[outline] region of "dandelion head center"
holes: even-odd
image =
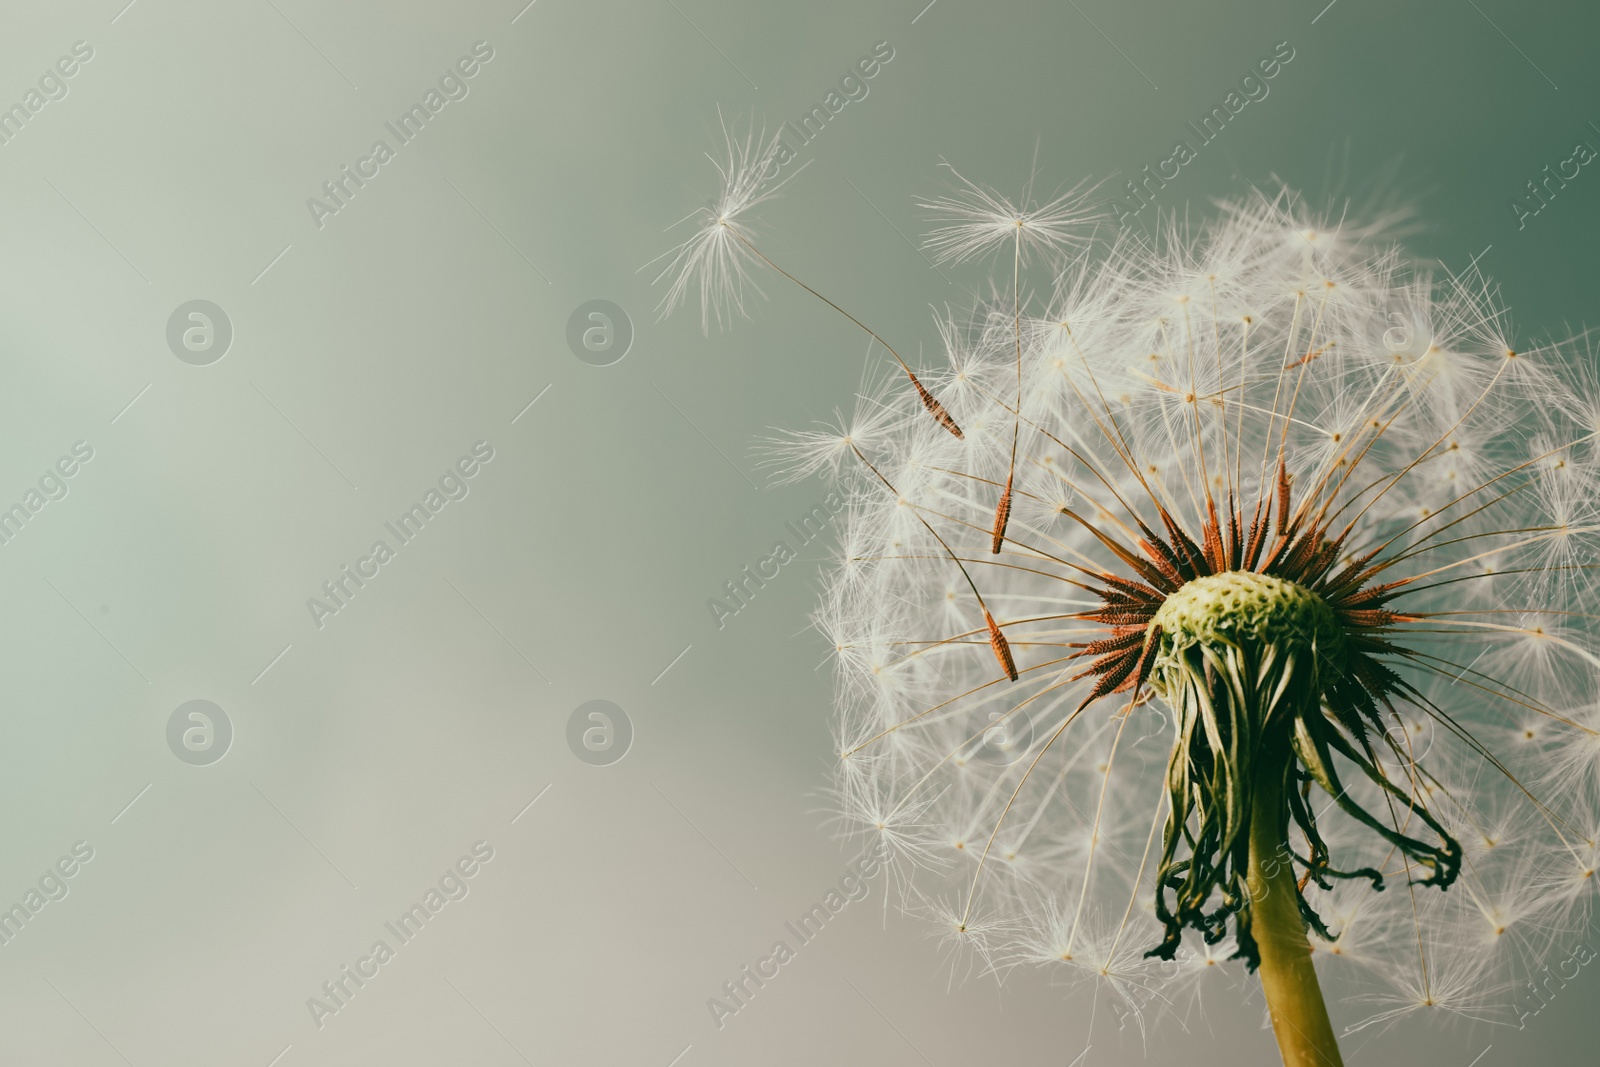
[[[1196,577],[1168,596],[1151,621],[1151,633],[1159,633],[1162,654],[1178,653],[1196,645],[1273,646],[1296,650],[1316,650],[1336,661],[1344,636],[1333,610],[1324,598],[1300,584],[1267,574],[1236,570]]]

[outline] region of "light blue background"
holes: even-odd
[[[1162,203],[1203,217],[1214,200],[1282,180],[1316,202],[1390,195],[1418,204],[1412,250],[1457,271],[1474,257],[1501,282],[1521,337],[1579,328],[1600,313],[1594,280],[1600,177],[1586,169],[1520,232],[1507,201],[1581,139],[1600,145],[1595,14],[1580,4],[1184,3],[744,3],[674,0],[315,4],[300,0],[9,4],[0,43],[0,103],[20,98],[79,39],[95,54],[0,153],[0,503],[14,502],[78,439],[96,455],[0,554],[5,680],[0,903],[19,900],[49,863],[84,839],[95,856],[0,954],[0,1062],[100,1065],[576,1064],[1064,1063],[1274,1063],[1273,1042],[1246,982],[1142,1036],[1092,1001],[1019,971],[1001,989],[885,910],[881,879],[719,1032],[704,1004],[842,876],[853,853],[826,826],[830,693],[821,640],[805,626],[827,540],[815,541],[720,632],[704,604],[822,497],[816,484],[767,490],[751,442],[851,402],[865,350],[854,330],[775,278],[749,323],[705,339],[693,313],[656,323],[648,263],[676,240],[663,229],[714,195],[718,115],[778,125],[805,113],[878,40],[895,56],[806,152],[809,166],[764,217],[765,247],[912,352],[937,350],[928,306],[968,300],[978,273],[928,268],[912,198],[941,190],[940,158],[1005,190],[1025,181],[1036,150],[1045,188],[1153,165],[1280,40],[1296,57],[1166,191]],[[1587,970],[1521,1032],[1411,1020],[1346,1041],[1349,1064],[1589,1061],[1598,979]],[[319,631],[304,604],[480,439],[496,454],[426,530]],[[305,1003],[480,839],[495,853],[433,922],[319,1031]],[[495,57],[339,214],[314,227],[305,203],[481,39]],[[596,297],[627,308],[637,336],[622,362],[597,369],[566,349],[568,314]],[[636,738],[621,763],[585,766],[566,747],[568,713],[594,697],[626,709]],[[236,336],[220,363],[190,367],[166,348],[168,314],[196,297],[225,308]],[[166,748],[167,716],[195,697],[225,708],[236,736],[220,763],[190,767]]]

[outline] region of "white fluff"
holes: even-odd
[[[1600,730],[1593,617],[1600,390],[1581,344],[1518,345],[1492,287],[1478,272],[1439,279],[1384,243],[1377,227],[1325,226],[1284,194],[1225,205],[1212,225],[1084,246],[1086,212],[1078,195],[1030,209],[967,184],[931,203],[941,223],[929,246],[954,261],[996,252],[995,297],[941,323],[949,369],[920,376],[965,432],[959,439],[938,425],[903,379],[888,378],[836,427],[790,435],[774,445],[777,462],[795,475],[830,478],[847,501],[836,559],[815,622],[837,653],[837,802],[854,830],[884,838],[898,858],[904,902],[993,963],[1047,967],[1104,984],[1136,1011],[1194,1001],[1185,988],[1238,964],[1190,934],[1175,963],[1143,958],[1163,933],[1151,908],[1172,717],[1157,698],[1110,694],[1073,716],[1092,686],[1069,647],[1104,632],[1061,616],[1096,604],[1074,581],[1127,568],[1060,508],[1067,505],[1130,545],[1134,513],[1153,523],[1153,495],[1197,535],[1207,494],[1248,511],[1282,459],[1297,487],[1337,483],[1352,555],[1387,544],[1388,580],[1418,576],[1397,610],[1438,613],[1389,635],[1416,656],[1387,660],[1438,707],[1402,705],[1390,733],[1421,769],[1390,760],[1384,770],[1459,835],[1468,858],[1450,890],[1410,885],[1387,844],[1331,807],[1323,824],[1336,866],[1383,868],[1387,889],[1352,880],[1307,895],[1341,937],[1313,943],[1324,975],[1362,974],[1377,1023],[1422,1007],[1515,1023],[1537,969],[1579,939],[1594,887],[1600,812]],[[672,299],[699,283],[713,317],[737,310],[744,268],[721,206],[681,251]],[[1021,678],[1008,681],[992,653],[980,606],[943,545],[959,556],[1010,643]],[[1014,468],[1015,495],[1007,542],[997,556],[988,549],[998,495]],[[1030,254],[1049,274],[1053,291],[1029,303],[1022,278]],[[1368,811],[1384,808],[1378,790],[1350,776]],[[735,176],[730,197],[752,202]]]

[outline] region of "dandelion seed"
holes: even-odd
[[[990,613],[985,609],[984,616],[992,651],[1009,679],[1014,682],[1019,676],[1009,644],[998,625]]]
[[[993,522],[993,554],[998,554],[1004,542],[1011,509],[1017,443],[1022,415],[1022,303],[1020,284],[1022,267],[1031,256],[1042,253],[1054,256],[1085,243],[1084,228],[1100,216],[1087,202],[1089,190],[1081,185],[1040,206],[1032,201],[1030,185],[1019,205],[962,177],[952,166],[945,164],[958,183],[957,191],[921,203],[938,223],[925,242],[940,261],[963,262],[1010,244],[1013,252],[1012,289],[1012,320],[1017,376],[1017,387],[1011,449],[1005,488],[996,506]]]
[[[958,186],[952,193],[923,200],[918,203],[938,224],[924,242],[940,263],[959,263],[980,257],[1018,242],[1023,255],[1058,254],[1087,244],[1086,231],[1103,213],[1088,202],[1092,187],[1081,184],[1043,203],[1036,203],[1029,192],[1016,202],[969,180],[947,163],[946,167]]]
[[[759,263],[744,217],[774,197],[804,166],[774,183],[770,175],[780,143],[778,135],[768,138],[763,130],[750,130],[740,139],[722,119],[723,157],[712,161],[721,176],[721,192],[709,205],[681,221],[695,221],[694,233],[656,261],[666,260],[653,281],[671,280],[657,311],[663,318],[686,300],[692,288],[699,291],[702,329],[708,331],[713,320],[725,330],[735,318],[746,317],[747,292],[762,295],[750,272]]]
[[[725,154],[723,161],[712,159],[722,178],[720,195],[705,209],[680,220],[699,219],[696,232],[654,262],[666,261],[653,282],[669,282],[658,310],[663,318],[684,302],[691,287],[699,290],[703,331],[708,332],[712,319],[725,329],[735,317],[746,317],[746,291],[763,295],[750,273],[758,264],[775,271],[853,323],[883,347],[905,373],[927,413],[957,439],[963,436],[960,426],[895,349],[857,317],[774,262],[758,248],[743,217],[773,197],[809,163],[801,166],[774,184],[780,135],[767,139],[764,132],[749,131],[741,140],[722,123]]]
[[[992,531],[991,544],[991,554],[999,554],[1005,541],[1005,535],[1009,520],[1013,496],[1014,471],[1009,471],[1005,487],[1001,495]]]

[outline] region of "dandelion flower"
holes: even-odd
[[[1600,383],[1576,341],[1528,347],[1516,343],[1493,286],[1475,269],[1439,280],[1383,242],[1384,224],[1312,217],[1287,193],[1225,205],[1209,225],[1166,224],[1155,240],[1091,241],[1095,218],[1082,187],[1040,205],[1027,190],[1016,202],[956,174],[953,192],[923,201],[935,224],[927,243],[942,263],[996,260],[990,299],[937,318],[951,368],[926,384],[875,330],[759,249],[746,214],[772,197],[772,142],[724,129],[721,194],[660,272],[668,311],[699,289],[703,327],[741,315],[757,269],[779,274],[881,343],[914,389],[868,388],[835,426],[785,436],[772,453],[792,476],[833,480],[841,497],[840,546],[815,622],[834,652],[838,693],[836,794],[845,823],[887,845],[902,905],[986,970],[1044,966],[1099,987],[1138,1018],[1190,1001],[1234,959],[1258,974],[1286,1064],[1341,1062],[1318,974],[1358,977],[1374,1014],[1348,1022],[1345,1033],[1424,1011],[1516,1022],[1518,1000],[1585,919],[1600,866],[1600,656],[1594,637]],[[1039,299],[1023,283],[1035,268],[1050,272]]]
[[[1060,203],[1029,214],[965,181],[956,195],[929,202],[939,216],[932,247],[954,262],[1011,249],[1010,292],[973,309],[956,370],[929,384],[950,396],[965,437],[932,431],[922,402],[900,391],[862,399],[871,434],[792,436],[781,446],[797,471],[833,478],[846,504],[838,559],[817,619],[838,657],[839,803],[857,830],[881,835],[903,862],[900,872],[946,937],[976,934],[985,961],[1059,968],[1118,995],[1161,1006],[1230,958],[1259,973],[1286,1063],[1340,1062],[1317,973],[1360,976],[1380,1012],[1355,1026],[1427,1010],[1502,1018],[1537,966],[1570,943],[1593,894],[1600,767],[1593,618],[1600,395],[1571,362],[1571,344],[1518,345],[1492,287],[1478,273],[1437,280],[1367,230],[1307,216],[1288,195],[1229,204],[1212,225],[1084,248],[1064,239],[1080,208]],[[1021,294],[1027,252],[1051,271],[1052,291],[1037,311]]]

